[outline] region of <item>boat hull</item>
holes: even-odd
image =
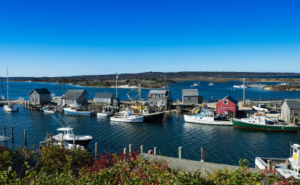
[[[8,107],[4,106],[4,111],[9,112],[17,112],[18,110],[19,109],[15,107],[13,108]]]
[[[112,116],[113,113],[112,112],[108,112],[102,113],[101,112],[97,113],[97,116],[100,117],[105,117]]]
[[[111,121],[124,122],[143,122],[144,121],[144,117],[141,116],[137,118],[129,118],[115,117],[111,117],[110,119]]]
[[[196,118],[191,115],[184,115],[184,118],[185,122],[194,123],[202,124],[211,125],[227,126],[232,126],[233,124],[229,121],[214,121],[204,120]]]
[[[142,115],[144,116],[144,122],[162,122],[164,117],[164,112],[157,112],[159,113],[154,113],[146,114]]]
[[[75,145],[87,146],[90,142],[92,139],[87,139],[89,140],[75,140]],[[65,142],[70,143],[68,144],[73,144],[73,140],[65,140]]]
[[[70,115],[85,116],[92,116],[96,115],[96,112],[94,111],[70,111],[65,109],[65,111],[64,109],[65,114]]]
[[[286,126],[268,125],[264,125],[252,124],[237,120],[238,119],[231,119],[232,123],[235,128],[239,128],[248,129],[258,130],[275,131],[288,131],[297,132],[298,128],[297,126]]]

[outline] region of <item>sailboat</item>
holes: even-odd
[[[10,104],[9,99],[9,88],[8,84],[9,86],[8,79],[8,68],[7,71],[7,96],[8,104],[6,105],[4,105],[4,111],[11,112],[17,112],[18,110],[19,109],[12,104]]]

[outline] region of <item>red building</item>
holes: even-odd
[[[226,96],[226,97],[219,101],[216,105],[216,112],[217,116],[219,114],[227,113],[229,114],[233,114],[237,115],[238,109],[238,101],[233,98],[230,96]]]

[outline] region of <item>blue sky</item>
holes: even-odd
[[[85,1],[67,0],[61,1],[49,0],[37,1],[25,0],[11,1],[0,1],[0,76],[5,76],[5,68],[8,67],[11,76],[58,76],[121,73],[129,73],[151,71],[161,71],[165,72],[178,71],[240,71],[271,72],[300,72],[300,0],[284,1],[239,1],[199,1],[158,1],[154,0],[148,1]]]

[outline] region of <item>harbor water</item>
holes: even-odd
[[[3,132],[3,125],[6,125],[6,136],[10,137],[10,127],[14,127],[14,143],[9,140],[0,142],[4,145],[10,148],[15,148],[19,146],[24,147],[24,138],[23,134],[25,129],[27,134],[27,146],[38,145],[40,141],[44,140],[47,132],[57,133],[56,129],[64,123],[63,119],[67,121],[74,129],[74,133],[80,135],[92,135],[93,139],[87,147],[93,153],[95,141],[98,143],[98,151],[120,152],[131,143],[134,150],[139,150],[141,144],[144,146],[144,151],[152,150],[157,147],[158,154],[174,157],[178,157],[178,147],[182,147],[182,158],[194,160],[200,160],[201,156],[200,147],[206,147],[206,161],[209,162],[237,165],[240,158],[247,159],[251,162],[251,166],[254,166],[254,160],[256,156],[265,157],[289,157],[290,153],[290,142],[295,143],[300,143],[300,133],[270,132],[238,129],[228,126],[214,126],[185,123],[183,119],[183,115],[179,115],[179,119],[173,114],[166,114],[163,123],[122,123],[112,122],[107,118],[72,116],[62,114],[54,115],[33,111],[19,107],[19,112],[13,113],[7,113],[3,111],[3,107],[0,107],[0,136]],[[15,82],[10,84],[10,98],[18,99],[20,96],[28,100],[28,93],[35,88],[47,88],[50,92],[54,93],[58,96],[62,94],[62,85],[58,84]],[[235,98],[242,98],[242,89],[231,90],[234,82],[230,82],[226,84],[217,83],[213,86],[208,86],[208,82],[201,82],[199,88],[199,94],[209,100],[212,96],[217,99],[229,95]],[[266,91],[259,89],[252,88],[246,90],[246,98],[280,98],[299,98],[300,92],[280,92]],[[86,89],[89,95],[89,99],[92,99],[96,92],[115,92],[114,88],[101,88],[83,87],[68,85],[63,86],[66,92],[69,89]],[[178,83],[172,84],[168,87],[175,101],[181,97],[181,89],[189,88],[193,82],[182,82]],[[127,100],[126,93],[131,89],[119,89],[119,96],[121,100]],[[148,89],[142,89],[142,98],[147,99]]]

